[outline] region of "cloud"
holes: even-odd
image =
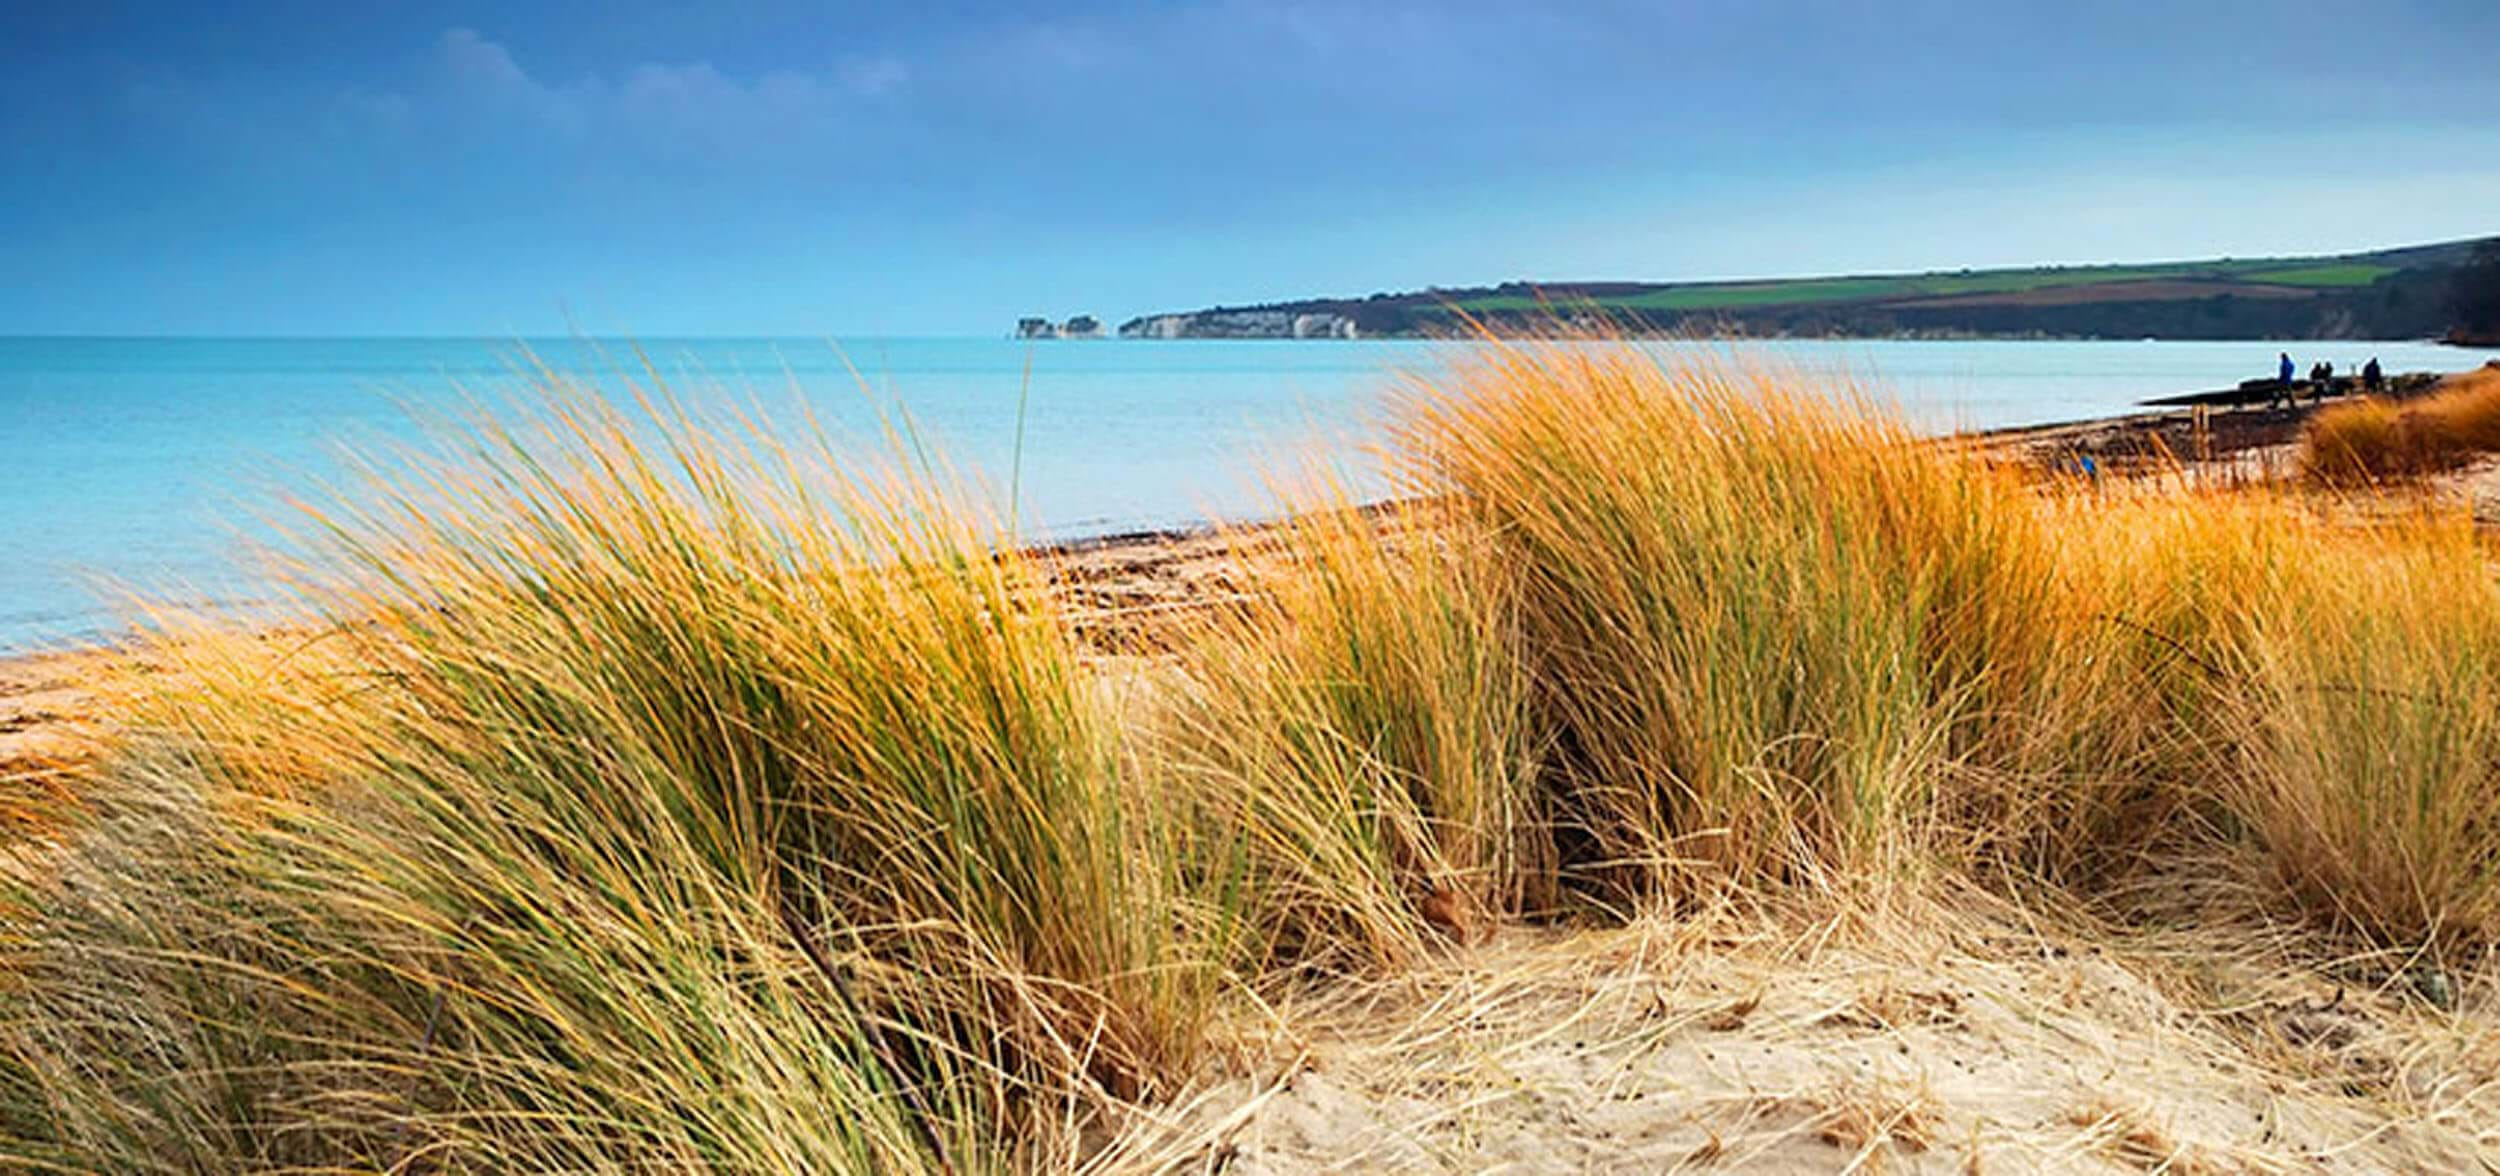
[[[439,51],[442,64],[461,84],[501,89],[532,88],[538,85],[521,69],[504,45],[487,40],[473,29],[457,27],[445,31],[440,40]]]
[[[532,76],[520,66],[508,48],[469,28],[454,27],[439,37],[427,94],[397,96],[415,106],[441,107],[446,100],[455,105],[457,114],[481,113],[500,118],[519,116],[543,125],[570,131],[581,131],[609,87],[595,76],[570,85],[549,85]]]
[[[871,97],[882,97],[900,90],[911,80],[911,71],[905,63],[895,58],[881,56],[848,60],[838,67],[838,74],[845,86],[855,93]]]
[[[900,58],[870,55],[843,58],[815,71],[777,70],[750,76],[736,76],[705,60],[637,63],[618,71],[558,80],[532,73],[508,46],[470,27],[454,27],[443,32],[412,86],[397,92],[349,91],[335,105],[345,118],[363,117],[378,126],[423,131],[448,125],[508,133],[530,129],[575,138],[653,142],[676,147],[730,148],[778,142],[851,126],[865,102],[893,97],[912,81],[912,71]]]

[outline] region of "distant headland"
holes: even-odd
[[[2500,237],[2330,255],[1697,282],[1534,281],[1153,313],[1128,319],[1116,331],[1124,339],[1338,339],[1440,337],[1479,327],[1500,334],[1534,334],[1583,325],[1646,335],[1778,338],[2146,338],[2201,340],[2280,338],[2443,338],[2463,346],[2500,346]],[[1029,317],[1018,326],[1019,337],[1093,337],[1103,332],[1091,316],[1060,323]]]

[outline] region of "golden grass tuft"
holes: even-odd
[[[2415,943],[2453,938],[2487,942],[2500,933],[2500,716],[2500,595],[2484,543],[2462,515],[2425,513],[2367,532],[2310,525],[2272,584],[2254,585],[2264,603],[2248,609],[2228,697],[2218,709],[2229,741],[2226,802],[2257,841],[2291,899],[2314,914],[2388,942]]]
[[[1671,895],[1712,879],[1745,884],[1910,870],[1960,797],[1956,781],[2027,767],[2028,750],[2057,742],[2057,664],[2056,565],[2028,491],[2011,476],[1929,444],[1874,407],[1777,373],[1722,366],[1667,367],[1631,348],[1491,346],[1447,384],[1415,389],[1396,432],[1418,483],[1464,503],[1515,577],[1541,718],[1556,746],[1557,815],[1570,823],[1576,869],[1606,875],[1623,895]]]
[[[1124,796],[1117,749],[1067,635],[1019,561],[926,469],[864,467],[742,424],[710,429],[652,397],[627,410],[553,379],[531,426],[478,422],[448,438],[457,451],[408,459],[353,512],[314,518],[328,536],[303,578],[319,660],[233,662],[214,644],[180,646],[209,661],[193,692],[165,697],[98,786],[114,809],[44,905],[16,971],[32,978],[8,1020],[12,1108],[45,1107],[37,1140],[127,1170],[261,1165],[868,1170],[987,1162],[999,1140],[1048,1140],[1062,1102],[1151,1095],[1193,1067],[1211,984],[1156,811]]]
[[[1186,670],[1164,743],[1166,757],[1199,807],[1220,855],[1246,863],[1244,896],[1257,956],[1277,963],[1377,971],[1408,964],[1435,942],[1466,941],[1497,920],[1550,908],[1554,898],[1553,850],[1536,789],[1543,748],[1528,712],[1530,685],[1517,648],[1517,604],[1488,538],[1442,510],[1407,500],[1358,510],[1338,484],[1322,476],[1244,563],[1259,569],[1246,605],[1212,613],[1181,660]]]
[[[2459,467],[2482,455],[2500,451],[2500,370],[2486,368],[2448,378],[2422,400],[2396,403],[2373,397],[2324,408],[2305,427],[2300,465],[2307,476],[2322,483],[2348,485],[2435,473]]]
[[[2169,851],[2214,840],[2253,851],[2261,886],[2321,922],[2384,942],[2489,941],[2500,934],[2491,879],[2499,865],[2500,750],[2489,715],[2500,668],[2500,601],[2487,545],[2461,508],[2417,503],[2363,524],[2279,491],[2256,489],[2226,493],[2161,491],[2096,508],[2059,526],[2078,554],[2077,580],[2090,582],[2089,603],[2134,638],[2115,652],[2132,664],[2112,717],[2138,748],[2125,773],[2134,791],[2131,824],[2160,819]]]
[[[1722,365],[1669,367],[1626,347],[1500,345],[1409,401],[1396,433],[1417,486],[1449,493],[1518,581],[1519,625],[1542,736],[1555,749],[1543,778],[1569,869],[1605,878],[1618,897],[1675,896],[1700,886],[1853,882],[1980,866],[2089,885],[2159,854],[2219,841],[2251,847],[2289,903],[2332,925],[2387,941],[2492,940],[2500,759],[2487,716],[2500,661],[2491,561],[2461,510],[2428,504],[2366,526],[2334,520],[2285,491],[2030,483],[1967,452],[1924,442],[1878,406],[1787,374]]]

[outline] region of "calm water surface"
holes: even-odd
[[[407,434],[408,406],[444,406],[514,388],[524,347],[560,370],[611,374],[636,362],[627,346],[583,340],[401,339],[0,339],[0,437],[7,441],[0,502],[0,653],[89,638],[112,629],[117,613],[96,585],[113,582],[204,601],[252,600],[261,589],[234,556],[282,496],[336,474],[335,443]],[[641,340],[641,347],[684,395],[785,405],[801,400],[837,428],[867,428],[880,404],[899,404],[955,458],[1004,484],[1014,451],[1018,396],[1031,369],[1020,486],[1026,531],[1045,536],[1083,535],[1257,511],[1261,455],[1360,422],[1399,373],[1430,374],[1450,359],[1449,345],[1406,342],[870,340],[701,340]],[[1893,399],[1929,426],[2025,424],[2115,413],[2148,396],[2219,386],[2271,372],[2277,351],[2289,349],[2302,369],[2321,356],[2348,370],[2375,353],[2391,371],[2467,368],[2483,356],[2419,343],[1851,342],[1753,343],[1750,353],[1819,373],[1842,375]]]

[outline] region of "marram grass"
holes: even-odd
[[[2454,469],[2500,449],[2500,370],[2485,368],[2446,379],[2429,394],[2417,400],[2396,402],[2369,396],[2320,409],[2304,427],[2300,466],[2310,479],[2330,485],[2353,485],[2432,474]]]
[[[2225,800],[2290,900],[2313,915],[2400,945],[2458,939],[2487,942],[2500,933],[2500,705],[2500,593],[2485,544],[2461,514],[2406,515],[2369,531],[2311,525],[2266,582],[2249,584],[2227,696],[2216,708],[2226,729],[2216,740],[2230,750],[2218,778],[2228,781]]]
[[[529,412],[466,421],[308,517],[298,616],[264,636],[162,620],[142,701],[57,839],[13,847],[0,1004],[0,1161],[41,1170],[960,1172],[1081,1166],[1120,1110],[1186,1090],[1228,1046],[1233,1014],[1330,973],[1388,974],[1513,922],[1675,916],[1698,900],[1954,876],[2099,900],[2225,863],[2271,905],[2335,934],[2430,950],[2500,942],[2500,616],[2488,546],[2461,512],[2429,502],[2383,511],[2286,491],[2048,481],[1921,437],[1866,400],[1770,369],[1666,365],[1636,347],[1484,343],[1447,378],[1409,389],[1386,430],[1399,501],[1362,510],[1325,478],[1275,527],[1240,534],[1243,597],[1208,605],[1163,660],[1110,691],[1052,602],[1043,573],[901,436],[861,454],[743,420],[698,421],[658,390],[613,400],[548,373]]]
[[[1491,346],[1449,382],[1417,388],[1397,428],[1413,477],[1463,503],[1514,577],[1539,713],[1557,750],[1552,779],[1578,871],[1605,876],[1628,898],[1671,896],[1699,885],[1799,880],[1906,865],[1953,805],[1963,769],[2015,768],[2057,713],[2039,703],[2059,635],[2053,562],[2027,491],[2009,476],[1923,441],[1879,411],[1783,377],[1729,366],[1667,367],[1635,349]]]
[[[1444,511],[1407,500],[1358,510],[1336,482],[1323,476],[1294,498],[1286,521],[1259,537],[1243,537],[1241,561],[1256,569],[1248,604],[1215,611],[1193,635],[1163,738],[1163,756],[1225,857],[1243,864],[1248,948],[1259,965],[1387,970],[1412,962],[1435,943],[1466,939],[1498,920],[1551,907],[1555,883],[1552,843],[1537,788],[1544,750],[1530,713],[1530,685],[1519,653],[1517,599],[1486,537]]]
[[[757,427],[706,428],[652,398],[626,410],[556,380],[534,425],[473,424],[462,456],[405,462],[352,513],[315,518],[331,535],[303,576],[321,663],[353,670],[305,684],[286,662],[203,677],[229,689],[167,698],[106,772],[107,821],[32,935],[10,1047],[36,1153],[107,1158],[114,1167],[212,1170],[278,1165],[859,1170],[987,1164],[1057,1120],[1067,1100],[1147,1096],[1190,1070],[1212,984],[1153,811],[1123,797],[1114,732],[1092,704],[1068,634],[1019,562],[921,469],[861,473],[828,450],[778,442]]]

